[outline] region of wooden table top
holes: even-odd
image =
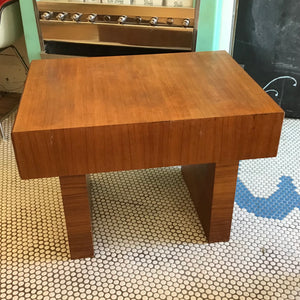
[[[13,131],[18,132],[73,128],[92,127],[111,125],[126,124],[146,123],[194,119],[278,113],[283,112],[274,102],[244,71],[225,51],[212,52],[167,54],[109,57],[38,60],[31,63],[30,69]]]
[[[277,152],[284,112],[277,105],[247,74],[226,52],[208,52],[114,57],[80,58],[34,61],[31,65],[12,135],[20,175],[23,179],[56,176],[70,176],[100,172],[217,162],[234,162],[243,159],[274,156]]]

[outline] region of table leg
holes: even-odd
[[[208,242],[215,242],[228,241],[230,237],[230,232],[235,193],[238,168],[238,162],[231,162],[229,163],[217,163],[197,165],[192,165],[182,166],[182,173],[187,186],[189,190],[208,240]]]
[[[94,253],[93,248],[91,222],[89,199],[86,180],[86,175],[79,175],[77,176],[68,176],[60,177],[60,182],[65,214],[66,224],[69,242],[69,246],[72,260],[73,259],[88,257],[93,257]]]

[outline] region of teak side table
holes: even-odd
[[[55,60],[41,60],[32,62],[12,134],[13,142],[21,179],[59,176],[65,213],[71,258],[93,257],[91,222],[86,177],[89,173],[183,165],[182,172],[209,242],[225,241],[229,239],[239,160],[276,156],[284,113],[277,105],[246,73],[225,51],[212,52],[146,55],[118,57],[78,58]]]

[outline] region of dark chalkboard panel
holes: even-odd
[[[277,79],[265,89],[278,90],[278,97],[274,91],[270,91],[269,94],[276,102],[280,104],[285,111],[287,117],[300,118],[300,0],[240,0],[238,13],[234,53],[234,57],[238,63],[243,64],[247,72],[264,88],[271,80],[286,75],[294,78]],[[295,87],[295,80],[299,83]]]

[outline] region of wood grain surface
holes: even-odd
[[[98,172],[122,170],[228,161],[236,161],[248,158],[276,156],[284,112],[274,102],[225,51],[215,52],[167,54],[116,57],[78,58],[34,61],[31,65],[12,135],[21,178],[27,178],[76,175]]]
[[[70,249],[72,258],[93,256],[93,250],[87,188],[84,174],[98,172],[160,167],[175,165],[186,165],[182,170],[209,241],[224,241],[229,239],[238,163],[240,159],[276,156],[284,113],[274,102],[244,71],[226,52],[208,52],[114,57],[79,58],[33,61],[31,65],[12,134],[13,142],[20,175],[23,179],[56,176],[60,177]]]
[[[92,233],[90,209],[88,192],[86,180],[86,175],[81,175],[77,176],[72,176],[60,177],[60,183],[65,215],[71,259],[76,259],[86,257],[92,257],[94,254],[92,238]]]
[[[215,242],[228,241],[230,237],[231,224],[236,186],[237,175],[238,171],[238,162],[228,162],[224,163],[195,165],[182,166],[182,174],[188,188],[198,214],[202,225],[207,237],[208,242]]]

